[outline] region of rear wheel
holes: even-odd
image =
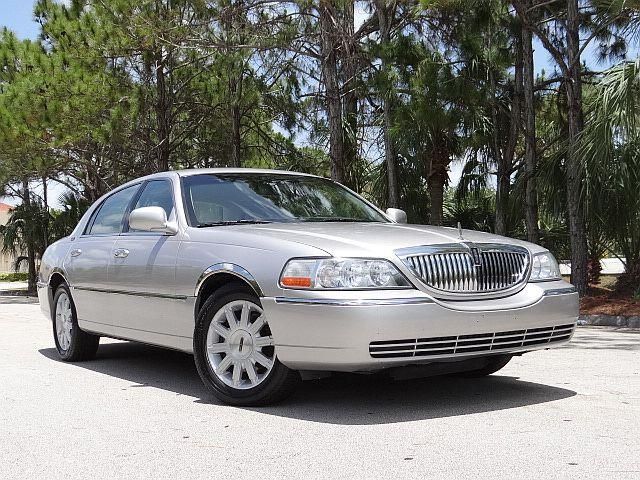
[[[486,363],[484,367],[478,369],[461,372],[460,375],[467,377],[482,377],[490,375],[498,371],[508,364],[512,357],[512,355],[495,355],[497,356],[488,357]]]
[[[62,283],[56,290],[53,303],[53,331],[56,348],[61,359],[70,362],[88,360],[94,358],[99,344],[99,336],[94,335],[83,331],[79,328],[77,321],[77,315],[75,307],[69,288],[66,283]]]
[[[203,382],[218,399],[233,405],[255,406],[270,404],[283,399],[292,393],[300,379],[299,374],[282,365],[276,357],[275,345],[267,319],[257,297],[240,283],[221,288],[206,301],[199,314],[194,337],[194,354],[196,366]]]

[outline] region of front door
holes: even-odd
[[[128,330],[127,337],[155,343],[166,344],[164,340],[156,335],[167,335],[191,338],[193,331],[193,315],[185,315],[186,298],[177,296],[175,278],[176,261],[180,244],[180,234],[175,235],[131,230],[126,223],[125,230],[115,242],[108,274],[111,288],[118,293],[113,300],[113,307],[117,312],[117,318],[120,326]],[[174,187],[170,179],[147,181],[132,209],[151,206],[158,206],[164,209],[169,220],[175,220]]]

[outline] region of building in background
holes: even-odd
[[[1,243],[0,244],[0,273],[11,272],[15,271],[15,267],[17,259],[14,255],[2,252]],[[11,211],[13,207],[5,203],[0,202],[0,225],[5,225],[8,223]],[[20,271],[24,271],[25,265],[21,265]],[[22,262],[20,263],[24,264],[27,262]]]

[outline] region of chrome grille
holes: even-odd
[[[561,325],[490,333],[486,333],[439,337],[371,342],[369,346],[370,355],[375,358],[391,358],[440,356],[456,356],[480,352],[489,352],[519,349],[570,340],[576,324],[565,324]]]
[[[526,278],[529,265],[529,256],[527,251],[523,248],[511,246],[456,245],[438,248],[430,247],[428,252],[417,252],[400,255],[404,262],[430,287],[443,291],[455,293],[472,293],[493,292],[508,289],[523,282]]]

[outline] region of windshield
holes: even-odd
[[[185,202],[190,224],[197,227],[242,223],[284,222],[389,222],[386,218],[369,205],[340,185],[326,179],[314,177],[270,174],[198,174],[182,178]]]

